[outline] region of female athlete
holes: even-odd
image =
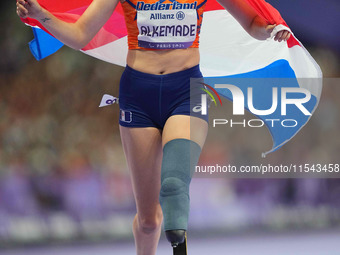
[[[127,66],[121,78],[119,95],[120,113],[120,133],[123,146],[131,176],[137,212],[133,222],[133,231],[138,255],[155,255],[161,231],[161,225],[164,217],[164,226],[167,237],[174,247],[185,241],[189,211],[189,187],[193,169],[197,162],[207,134],[208,126],[206,118],[190,116],[190,78],[198,78],[202,77],[199,67],[199,34],[206,0],[159,0],[121,0],[128,32],[128,45]],[[17,14],[22,18],[29,17],[40,21],[47,30],[63,43],[76,50],[82,49],[96,34],[112,14],[119,0],[94,0],[76,23],[69,23],[61,21],[39,5],[38,0],[17,0]],[[249,34],[260,41],[269,38],[276,25],[268,25],[244,0],[219,0],[220,4],[232,14]],[[279,31],[274,39],[278,41],[287,40],[291,34],[287,31]]]

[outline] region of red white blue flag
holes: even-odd
[[[273,125],[273,122],[265,122],[273,139],[273,148],[264,154],[277,150],[288,141],[307,123],[318,104],[321,95],[322,85],[321,81],[322,73],[318,65],[308,52],[293,34],[288,41],[279,43],[272,39],[261,41],[252,38],[228,12],[214,0],[209,0],[205,9],[200,38],[201,69],[204,77],[212,78],[286,78],[295,79],[287,87],[294,88],[300,88],[308,90],[310,94],[309,100],[302,105],[293,107],[283,117],[281,111],[275,111],[266,116],[256,115],[260,119],[264,120],[269,118],[282,120],[283,118],[294,119],[299,124],[290,128],[284,128],[280,125]],[[89,55],[114,64],[125,66],[127,51],[127,34],[122,7],[119,3],[115,11],[108,21],[92,40],[89,44],[80,50]],[[39,60],[57,51],[63,44],[47,33],[44,27],[36,20],[28,18],[22,21],[33,27],[35,38],[30,44],[30,48],[34,56]],[[88,0],[70,0],[66,1],[54,0],[37,0],[41,5],[62,20],[69,22],[75,22],[81,15],[92,1]],[[281,30],[289,28],[277,10],[263,0],[244,0],[262,17],[267,20],[268,24],[278,24],[271,35]],[[257,84],[253,97],[263,97],[264,91],[272,95],[273,90],[268,90],[268,86],[279,87],[288,84]],[[232,100],[233,96],[229,89],[216,89],[220,95]],[[268,96],[258,101],[263,102],[263,106],[257,105],[258,110],[272,104],[272,97]],[[247,84],[237,84],[246,98],[248,92]],[[244,99],[244,108],[249,109],[248,101]],[[306,109],[310,114],[302,114],[301,108]],[[214,80],[210,80],[210,85],[215,86]],[[319,79],[319,82],[311,82],[311,79]],[[281,107],[280,102],[276,108]]]

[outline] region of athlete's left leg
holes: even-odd
[[[172,115],[166,122],[163,131],[162,138],[163,154],[161,174],[161,182],[160,203],[163,211],[164,219],[164,227],[168,239],[174,247],[183,241],[188,222],[189,210],[189,185],[202,148],[205,141],[208,129],[208,125],[206,121],[202,119],[185,115]]]

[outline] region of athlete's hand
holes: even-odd
[[[282,41],[286,41],[290,38],[291,34],[288,30],[284,30],[277,32],[274,38],[274,40],[280,42]],[[268,35],[270,35],[267,37],[271,37],[270,36],[272,32],[276,26],[277,25],[268,25],[265,29]]]
[[[275,35],[274,40],[277,41],[281,42],[282,41],[286,41],[290,38],[291,34],[288,30],[283,30],[281,31],[280,31]]]
[[[38,19],[41,17],[43,10],[43,9],[36,0],[17,0],[16,7],[17,5],[17,9],[16,11],[17,15],[21,18],[25,18],[29,17],[31,18]]]

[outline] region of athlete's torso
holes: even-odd
[[[186,7],[195,7],[197,27],[196,28],[196,35],[192,44],[188,48],[176,49],[171,49],[153,50],[149,48],[138,47],[138,35],[139,33],[137,21],[137,4],[139,9],[143,9],[148,8],[148,5],[145,7],[146,4],[150,4],[149,7],[155,9],[162,9],[163,7],[170,9],[182,8],[177,2],[175,3],[168,0],[162,1],[153,0],[141,3],[141,1],[135,0],[129,0],[129,2],[123,0],[122,4],[124,11],[126,23],[128,30],[129,49],[127,59],[127,64],[134,69],[142,72],[154,74],[164,74],[176,72],[187,69],[199,64],[199,49],[198,51],[199,35],[205,3],[205,0],[193,1],[186,1]],[[171,18],[171,16],[161,16],[162,12],[157,11],[153,17],[158,25],[161,18]],[[166,4],[163,6],[159,4]]]

